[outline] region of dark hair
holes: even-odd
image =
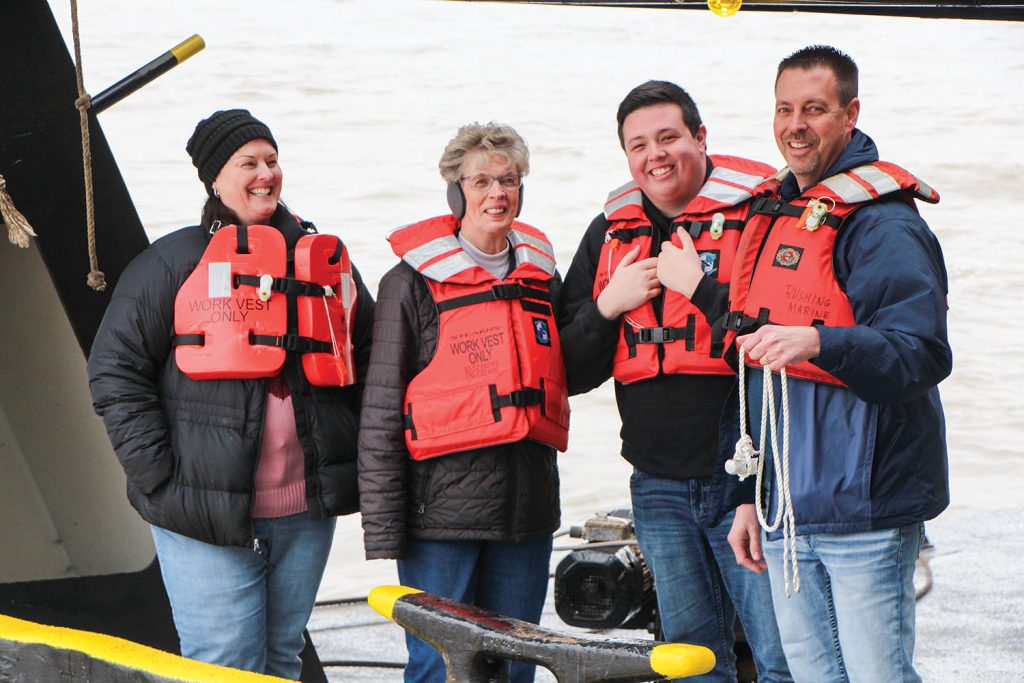
[[[844,107],[853,99],[858,96],[858,69],[853,59],[847,54],[831,46],[823,45],[812,45],[794,52],[779,63],[776,78],[776,85],[783,71],[790,69],[798,69],[809,70],[821,67],[830,69],[834,74],[836,78],[840,103]]]
[[[628,115],[639,109],[662,103],[675,103],[682,109],[682,120],[692,135],[696,136],[702,123],[697,106],[691,96],[682,88],[672,82],[651,80],[633,88],[621,102],[617,112],[617,127],[620,144],[624,149],[623,124]]]
[[[201,225],[203,229],[209,232],[214,225],[219,221],[218,227],[241,223],[238,217],[219,197],[210,194],[207,198],[202,210],[201,219]]]

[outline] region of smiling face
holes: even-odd
[[[516,216],[521,188],[505,189],[499,181],[492,182],[488,190],[480,191],[473,188],[471,180],[460,180],[466,200],[466,210],[461,225],[462,236],[484,253],[497,253],[505,249],[507,235]],[[495,178],[511,175],[519,176],[519,169],[503,154],[478,152],[467,155],[462,166],[462,177],[471,178],[479,174],[486,174]]]
[[[221,170],[212,185],[219,193],[222,202],[235,213],[241,222],[247,224],[262,224],[267,222],[276,209],[280,198],[283,173],[278,163],[277,150],[266,140],[251,140],[235,152]]]
[[[681,107],[674,103],[660,103],[635,110],[623,120],[622,129],[623,144],[632,177],[646,195],[663,214],[670,217],[678,216],[703,185],[706,174],[706,129],[702,124],[694,137],[684,122]]]
[[[782,71],[775,85],[776,105],[774,119],[774,132],[778,147],[802,189],[812,186],[822,179],[824,174],[838,158],[849,142],[859,114],[859,99],[854,97],[845,105],[841,104],[837,80],[833,71],[825,66],[811,69],[793,68]]]

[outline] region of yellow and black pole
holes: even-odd
[[[187,39],[95,96],[91,98],[90,108],[97,114],[108,108],[168,71],[200,51],[205,47],[205,41],[198,35],[194,35]]]
[[[691,677],[707,673],[715,667],[715,657],[711,650],[701,646],[640,640],[579,638],[403,586],[381,586],[372,590],[367,601],[376,611],[430,644],[442,654],[446,664],[448,682],[483,683],[494,680],[507,680],[508,661],[526,661],[545,667],[554,675],[559,683],[597,683],[602,681],[624,683]]]

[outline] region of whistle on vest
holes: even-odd
[[[814,201],[808,205],[801,217],[803,223],[802,227],[812,232],[816,231],[823,223],[830,208],[824,201],[819,199]]]
[[[257,289],[260,300],[266,302],[271,298],[273,281],[273,277],[267,273],[260,276],[258,290]]]
[[[616,237],[612,237],[613,231],[608,231],[605,235],[604,240],[609,246],[610,250],[616,250],[620,244],[620,240]]]
[[[712,216],[709,232],[711,237],[716,240],[720,239],[724,232],[724,227],[725,217],[723,213],[719,212]]]

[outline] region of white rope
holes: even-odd
[[[755,507],[761,528],[769,532],[776,531],[782,525],[784,581],[787,598],[791,596],[790,589],[790,566],[792,566],[792,586],[797,593],[800,589],[800,583],[796,550],[796,527],[790,486],[789,457],[790,452],[788,382],[785,366],[780,371],[782,419],[782,450],[778,444],[778,426],[776,417],[772,371],[763,366],[762,398],[759,449],[754,450],[751,438],[746,429],[746,373],[744,348],[739,348],[739,410],[741,437],[737,443],[733,460],[728,462],[726,468],[730,473],[738,475],[742,480],[751,474],[751,469],[755,467]],[[776,479],[780,489],[775,519],[769,524],[764,514],[762,496],[764,463],[769,434],[773,453],[777,456],[778,465]]]
[[[340,352],[336,338],[333,322],[331,318],[329,306],[327,300],[328,297],[337,297],[332,287],[325,285],[323,297],[322,297],[325,309],[325,314],[327,318],[333,352],[333,356],[336,358],[340,357]]]

